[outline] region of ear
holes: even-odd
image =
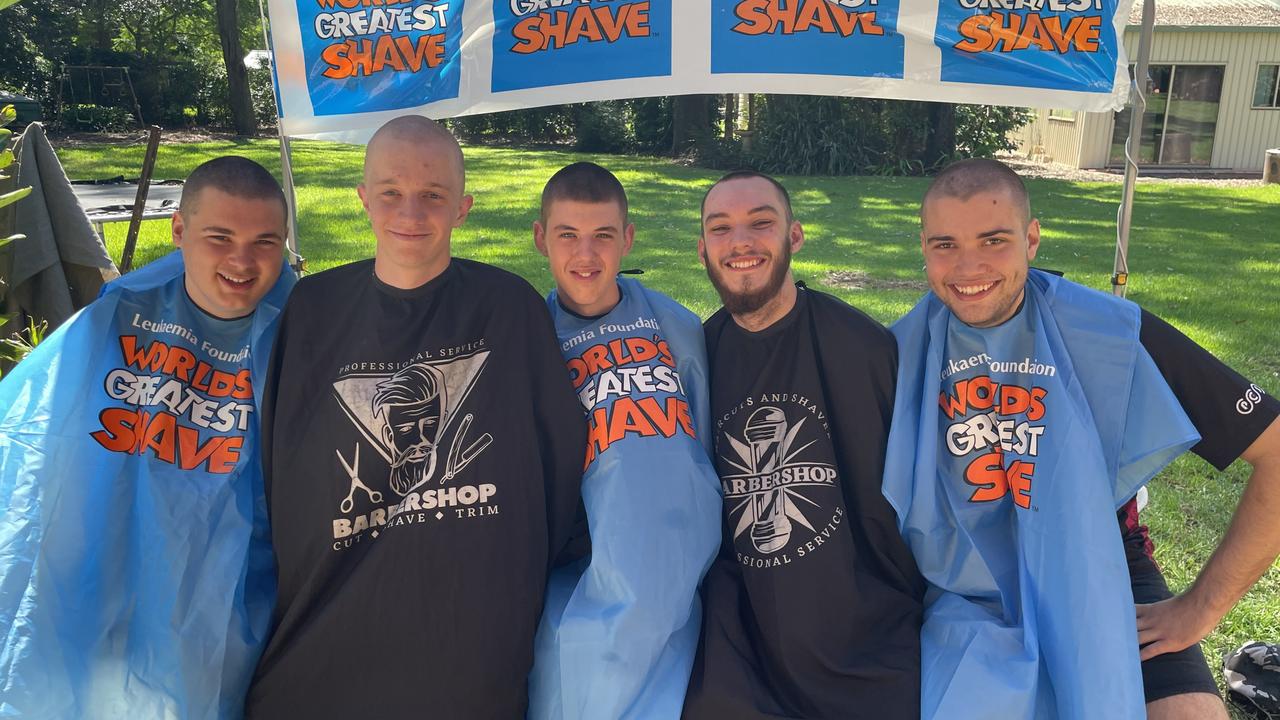
[[[458,215],[453,225],[454,228],[460,227],[465,221],[473,205],[474,199],[472,195],[463,195],[459,204]]]
[[[548,254],[545,229],[540,221],[534,221],[533,226],[534,243],[536,248],[541,255],[549,258]]]
[[[175,211],[171,218],[171,230],[172,242],[175,247],[181,248],[185,230],[185,225],[180,212]]]
[[[697,241],[697,251],[698,257],[704,269],[708,263],[705,245],[705,241],[702,235],[700,235]]]
[[[357,193],[362,205],[366,212],[369,210],[369,206],[366,194],[367,194],[367,188],[363,182],[357,185]]]
[[[805,238],[801,224],[797,221],[793,220],[788,231],[788,238],[790,245],[791,254],[797,253],[803,246]]]
[[[1027,258],[1028,262],[1034,259],[1038,250],[1040,239],[1040,227],[1037,219],[1033,219],[1028,223],[1027,234]]]
[[[633,246],[635,231],[634,223],[627,223],[623,232],[623,243],[622,256],[625,256],[629,254]]]

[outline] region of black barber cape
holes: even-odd
[[[276,347],[263,411],[266,488],[279,571],[279,597],[272,634],[246,703],[249,717],[523,718],[527,702],[526,681],[549,568],[568,540],[577,509],[585,443],[584,415],[571,387],[544,301],[518,276],[478,263],[455,259],[440,276],[415,290],[397,290],[375,279],[372,261],[359,262],[302,279],[286,307]]]
[[[724,497],[725,534],[721,552],[705,580],[703,633],[683,716],[690,720],[769,718],[918,719],[923,581],[897,529],[895,516],[880,490],[894,390],[896,353],[894,337],[878,323],[831,296],[801,288],[793,311],[770,327],[754,334],[739,327],[723,309],[706,321],[716,462]]]

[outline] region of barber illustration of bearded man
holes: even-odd
[[[377,386],[372,403],[375,417],[381,416],[383,423],[381,432],[391,457],[390,489],[402,496],[418,485],[433,477],[436,464],[436,448],[443,419],[445,385],[439,370],[427,365],[411,365],[401,370]]]

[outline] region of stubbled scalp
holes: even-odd
[[[278,201],[287,216],[287,201],[279,184],[271,174],[257,162],[244,157],[231,155],[219,157],[205,162],[194,169],[183,184],[178,210],[185,218],[196,211],[201,191],[209,187],[215,188],[228,195],[243,199],[266,199]]]
[[[920,216],[923,223],[925,208],[932,199],[939,197],[951,197],[965,201],[977,194],[1005,191],[1015,203],[1021,207],[1021,217],[1024,229],[1031,220],[1029,197],[1022,179],[1013,170],[1003,163],[992,159],[974,158],[953,163],[936,175],[926,191],[921,204]]]
[[[706,205],[707,199],[715,188],[724,183],[737,180],[752,179],[761,179],[768,182],[778,194],[784,213],[785,221],[788,226],[794,221],[790,195],[784,186],[774,178],[766,174],[751,170],[739,170],[725,174],[709,187],[704,194],[701,203],[700,218],[706,218]]]
[[[459,181],[459,188],[465,193],[465,173],[463,153],[457,140],[447,128],[433,120],[419,115],[402,115],[387,122],[376,131],[367,144],[363,168],[364,178],[368,182],[369,159],[380,144],[388,140],[427,144],[432,143],[439,143],[448,148],[453,157]]]
[[[624,224],[628,216],[628,201],[624,188],[613,173],[595,163],[587,162],[578,162],[567,166],[556,172],[548,181],[544,187],[541,199],[540,220],[542,224],[546,224],[552,203],[559,200],[593,203],[615,202],[621,207]]]

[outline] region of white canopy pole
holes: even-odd
[[[1116,251],[1112,278],[1113,292],[1116,296],[1125,297],[1128,277],[1128,265],[1127,254],[1134,193],[1138,170],[1137,161],[1146,106],[1146,85],[1153,32],[1155,9],[1154,0],[1143,0],[1141,31],[1136,66],[1131,81],[1130,109],[1131,113],[1129,135],[1125,145],[1125,170],[1122,200],[1118,211]]]
[[[286,197],[288,216],[288,235],[286,239],[286,248],[290,255],[292,268],[300,275],[305,271],[305,260],[300,253],[297,235],[297,215],[295,189],[291,163],[291,151],[289,137],[283,133],[283,123],[278,121],[277,126],[280,149],[283,189]],[[279,99],[279,89],[276,85],[277,79],[274,52],[269,37],[269,23],[262,0],[258,0],[259,9],[265,47],[268,51],[273,87],[273,103]],[[279,119],[282,115],[282,109],[277,105],[277,115]]]

